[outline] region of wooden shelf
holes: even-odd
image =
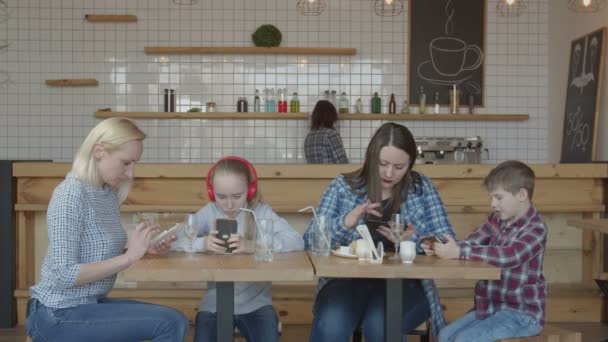
[[[357,51],[355,48],[315,48],[293,47],[145,47],[144,50],[146,54],[275,54],[298,55],[355,55]]]
[[[606,234],[608,234],[608,219],[570,219],[572,220],[567,220],[567,224],[581,229],[586,229]]]
[[[57,86],[61,87],[68,86],[97,86],[99,82],[95,79],[56,79],[54,80],[47,80],[45,81],[46,85],[51,86]]]
[[[133,15],[98,15],[86,14],[85,19],[90,22],[137,22],[137,16]]]
[[[294,120],[309,119],[309,113],[260,113],[248,112],[244,113],[226,112],[214,112],[210,113],[204,112],[124,112],[98,111],[94,115],[99,118],[120,117],[139,118],[162,119],[265,119]],[[339,114],[339,120],[413,120],[456,121],[524,121],[529,119],[529,115],[525,114],[476,114],[472,115],[466,114],[426,114],[422,115],[418,114]]]

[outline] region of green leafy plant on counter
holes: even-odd
[[[201,108],[198,107],[194,107],[190,109],[189,108],[188,112],[201,112]]]
[[[269,24],[266,24],[259,27],[252,35],[252,39],[255,45],[259,47],[275,47],[279,46],[282,40],[282,35],[279,29],[274,26]]]

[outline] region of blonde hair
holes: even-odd
[[[130,119],[119,117],[107,119],[97,124],[89,133],[79,148],[75,156],[72,166],[72,172],[76,178],[93,186],[98,186],[97,181],[98,181],[97,162],[94,156],[93,151],[95,145],[100,145],[107,152],[111,152],[117,150],[124,144],[131,141],[137,140],[141,141],[145,139],[145,135]],[[131,187],[132,180],[128,180],[114,188],[120,203],[125,200]]]
[[[254,176],[245,163],[239,160],[231,159],[223,159],[216,163],[212,173],[209,175],[211,184],[213,183],[214,176],[217,174],[226,175],[232,175],[244,177],[247,183],[247,189],[249,189],[249,185],[254,181]],[[253,210],[260,203],[262,203],[262,196],[258,185],[252,199],[247,201],[247,208]],[[249,215],[247,222],[247,227],[255,227],[253,215]],[[253,239],[253,233],[252,229],[247,229],[245,236],[246,239]]]

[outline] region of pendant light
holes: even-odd
[[[573,11],[578,12],[597,12],[604,8],[607,2],[606,0],[568,0],[568,8]]]
[[[500,0],[496,6],[496,10],[500,16],[506,17],[509,16],[519,16],[526,10],[527,6],[524,0]]]
[[[297,10],[299,14],[306,16],[318,16],[325,10],[327,6],[323,0],[298,0],[297,5]]]
[[[403,10],[404,6],[402,0],[375,0],[374,5],[374,13],[379,16],[397,16],[401,14]]]

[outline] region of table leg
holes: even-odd
[[[233,334],[234,294],[234,282],[216,282],[217,296],[217,334],[218,342],[229,342],[233,341]]]
[[[403,313],[403,304],[402,279],[386,279],[386,301],[385,324],[385,341],[389,342],[402,341],[402,329],[401,325]]]

